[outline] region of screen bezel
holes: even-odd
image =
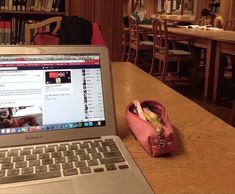
[[[0,135],[0,147],[16,146],[55,142],[64,141],[83,139],[90,138],[94,138],[106,135],[116,135],[116,127],[114,113],[115,115],[114,107],[112,86],[111,69],[110,63],[109,54],[107,47],[101,46],[77,46],[79,45],[69,46],[60,45],[56,46],[44,46],[40,47],[36,46],[30,46],[26,47],[22,46],[2,46],[0,53],[0,55],[12,55],[10,54],[16,55],[20,54],[21,55],[56,54],[100,54],[101,70],[101,76],[103,85],[103,95],[104,101],[105,119],[106,125],[101,127],[92,127],[71,129],[50,131],[40,132],[24,133],[4,135]]]

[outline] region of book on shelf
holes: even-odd
[[[15,28],[16,33],[15,31],[16,37],[15,38],[17,39],[15,40],[17,45],[19,41],[19,39],[20,25],[21,21],[22,20],[18,19],[16,21],[16,30]]]
[[[0,10],[12,11],[31,11],[48,12],[60,12],[64,11],[65,1],[66,0],[0,0]]]
[[[3,45],[5,41],[4,34],[4,21],[0,21],[0,46],[2,43]]]
[[[47,4],[47,0],[43,0],[42,5],[42,11],[45,11],[46,9]]]
[[[5,40],[5,44],[9,45],[10,43],[11,45],[11,21],[5,21],[4,24],[4,28]]]
[[[16,44],[16,19],[14,16],[11,20],[11,44]]]
[[[21,11],[26,11],[26,6],[27,0],[21,0]]]
[[[56,0],[55,5],[55,12],[59,12],[60,8],[61,0]]]
[[[29,5],[30,1],[28,0],[26,0],[25,9],[25,11],[30,11],[30,6],[29,8],[30,3]]]
[[[9,0],[5,0],[5,5],[4,9],[7,10],[9,10]]]
[[[38,6],[39,0],[35,0],[34,3],[34,11],[38,11]]]
[[[0,0],[0,10],[5,10],[5,0]]]
[[[9,4],[8,8],[9,6],[8,10],[11,11],[13,7],[13,0],[9,0]]]
[[[53,4],[53,0],[47,0],[46,7],[44,9],[45,12],[51,12]]]
[[[43,1],[41,0],[39,0],[38,4],[37,11],[41,12],[42,10],[42,5]]]
[[[30,0],[30,11],[34,11],[35,0]]]
[[[22,0],[17,0],[16,9],[17,11],[21,11],[21,4]]]
[[[17,0],[11,0],[13,1],[12,6],[12,10],[15,11],[17,10]]]
[[[37,18],[41,17],[37,15],[32,13],[37,11],[41,12],[45,12],[47,13],[42,13],[42,16],[44,14],[47,18],[51,16],[47,15],[48,13],[53,12],[60,12],[64,11],[65,1],[67,0],[0,0],[0,10],[6,10],[2,13],[0,12],[0,44],[24,44],[25,40],[24,41],[25,33],[25,23],[29,21],[23,18],[27,18],[27,14],[30,14],[29,18],[31,19],[33,23],[37,22]],[[52,26],[48,25],[47,27],[32,32],[32,37],[36,34],[34,33],[43,32],[48,32]],[[15,14],[15,10],[16,11],[22,12],[22,14]],[[6,14],[5,13],[5,11],[10,11]],[[10,17],[7,14],[11,13]]]
[[[16,25],[15,32],[16,30],[15,35],[16,35],[15,38],[15,44],[21,44],[25,43],[23,41],[24,32],[24,28],[25,20],[23,19],[16,19]]]
[[[11,21],[0,21],[0,45],[6,45],[11,43]]]
[[[19,34],[19,44],[24,44],[24,35],[25,29],[24,31],[25,27],[24,29],[25,24],[25,20],[21,20]]]
[[[4,30],[5,36],[5,44],[24,44],[24,39],[25,33],[24,31],[25,21],[24,19],[20,19],[12,16],[11,21],[5,21],[5,26]]]
[[[54,12],[55,12],[55,10],[56,0],[53,0],[52,8],[51,11]]]

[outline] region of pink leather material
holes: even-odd
[[[33,41],[33,45],[58,45],[60,40],[59,41],[59,37],[50,33],[45,33],[41,32],[43,33],[38,33],[34,36]]]
[[[144,101],[141,103],[141,107],[142,106],[146,104],[150,104],[160,110],[160,116],[162,119],[164,138],[166,142],[165,146],[161,147],[156,144],[156,142],[158,138],[158,134],[152,124],[140,118],[139,117],[138,115],[134,114],[131,110],[134,105],[133,103],[132,103],[127,106],[126,113],[126,117],[129,127],[131,130],[133,134],[139,142],[140,144],[149,155],[153,157],[175,152],[177,149],[176,137],[170,122],[167,114],[164,107],[159,103],[155,101],[147,100],[149,101]]]
[[[93,33],[91,43],[93,45],[105,45],[105,43],[102,33],[98,24],[94,22],[92,23],[93,27]]]

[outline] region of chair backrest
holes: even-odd
[[[235,31],[235,18],[232,19],[226,22],[223,29],[226,30],[231,31]]]
[[[131,43],[138,44],[139,42],[139,27],[137,21],[133,16],[129,16],[129,33],[130,45]]]
[[[122,41],[123,46],[124,44],[129,44],[129,17],[128,16],[124,16],[123,19],[123,26]]]
[[[122,40],[124,46],[125,43],[125,45],[129,44],[129,29],[124,28],[123,31],[122,36]]]
[[[129,26],[129,20],[128,22],[129,17],[128,16],[124,16],[123,18],[123,22],[124,28],[128,28]]]
[[[235,99],[234,97],[233,104],[233,112],[232,125],[233,126],[235,127]]]
[[[62,17],[58,16],[56,17],[52,17],[47,19],[40,22],[38,22],[30,24],[25,24],[25,43],[26,45],[30,45],[31,43],[31,32],[32,30],[36,30],[40,28],[42,28],[51,24],[54,23],[56,24],[54,30],[53,28],[52,34],[55,34],[59,31],[61,23]]]
[[[167,22],[163,20],[158,17],[156,17],[153,21],[153,35],[154,49],[155,53],[157,51],[164,51],[167,56],[169,48],[168,35]]]

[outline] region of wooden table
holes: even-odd
[[[231,58],[233,66],[234,64],[235,66],[235,42],[233,41],[229,42],[221,41],[218,40],[217,42],[215,58],[215,71],[214,76],[215,74],[214,81],[213,98],[213,102],[216,103],[219,101],[222,91],[221,92],[222,84],[224,82],[220,81],[223,79],[224,67],[225,69],[224,64],[221,64],[221,54],[224,53],[232,56]],[[235,97],[234,95],[234,99],[235,101]],[[235,73],[234,71],[233,74]],[[235,76],[234,74],[233,76]],[[232,79],[234,79],[233,77]],[[235,107],[235,104],[234,105]]]
[[[117,125],[119,134],[133,157],[155,192],[160,193],[176,193],[180,194],[187,193],[235,193],[235,129],[185,97],[176,92],[155,78],[144,72],[132,64],[125,62],[112,63],[113,80],[113,84],[115,100]],[[152,158],[146,153],[130,133],[125,117],[125,108],[134,98],[139,100],[150,99],[161,102],[166,108],[177,135],[180,148],[177,154],[169,157],[164,157]]]
[[[218,76],[219,61],[215,61],[216,57],[220,57],[220,51],[225,50],[230,53],[235,53],[235,32],[220,30],[204,30],[193,28],[178,28],[168,27],[169,34],[178,35],[176,36],[191,38],[195,47],[193,55],[194,55],[194,63],[197,64],[199,63],[201,51],[200,48],[206,49],[206,66],[205,73],[204,96],[206,98],[213,98],[213,102],[217,101],[217,91],[213,92],[213,87],[218,87],[218,80],[214,80],[214,74],[216,79]],[[141,28],[152,29],[152,25],[140,25]],[[224,45],[221,48],[220,44]]]

